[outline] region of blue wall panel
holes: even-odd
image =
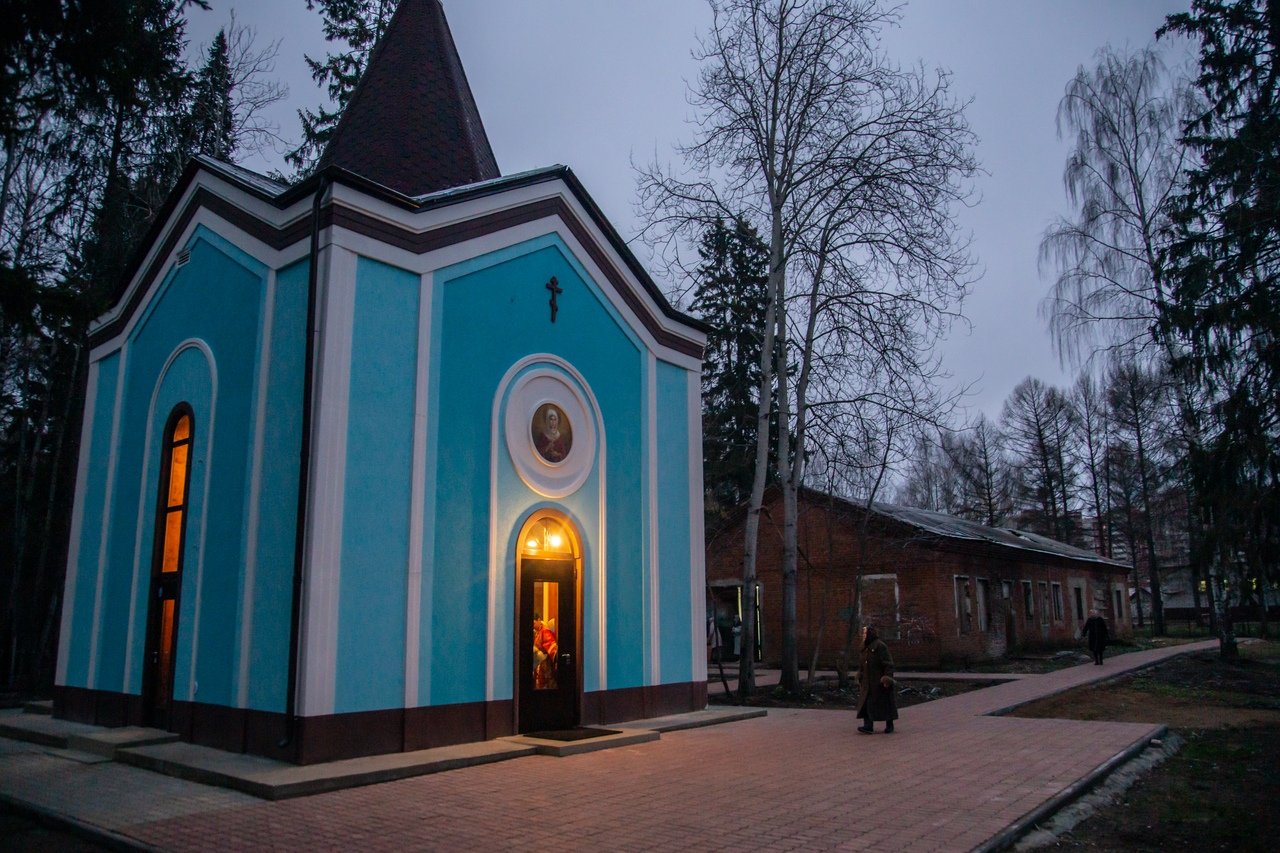
[[[548,353],[577,367],[599,402],[605,435],[608,531],[607,555],[608,685],[598,684],[597,636],[600,552],[596,541],[600,502],[598,470],[574,495],[550,501],[530,491],[513,472],[503,441],[499,438],[497,519],[492,519],[502,553],[497,593],[498,631],[494,650],[495,698],[510,698],[514,615],[514,552],[516,528],[536,507],[557,507],[580,523],[584,552],[584,690],[639,685],[644,677],[638,639],[643,636],[642,545],[643,352],[634,338],[561,242],[551,235],[437,273],[433,336],[441,351],[433,372],[438,466],[434,482],[436,539],[430,558],[433,568],[433,641],[456,651],[449,655],[435,655],[429,693],[433,705],[486,699],[486,648],[479,640],[487,636],[492,421],[498,384],[511,366],[531,353]],[[555,323],[551,322],[545,283],[554,275],[562,289]]]
[[[291,620],[292,586],[301,428],[306,311],[309,265],[305,259],[280,271],[277,276],[267,389],[260,494],[249,669],[248,708],[282,712],[285,707]]]
[[[65,684],[72,686],[88,687],[89,659],[93,626],[93,613],[96,594],[106,487],[113,453],[111,444],[114,407],[119,379],[120,357],[118,352],[103,358],[99,363],[93,422],[90,426],[89,443],[81,452],[91,454],[86,468],[83,489],[82,523],[77,564],[75,598],[64,605],[72,608],[70,635],[61,637],[60,643],[69,644]]]
[[[180,618],[175,696],[185,700],[190,679],[199,683],[196,701],[232,704],[236,657],[238,598],[243,556],[242,525],[250,447],[251,410],[265,268],[208,230],[198,227],[190,244],[191,262],[167,277],[129,335],[117,481],[110,509],[112,517],[97,684],[100,689],[137,691],[140,686],[160,434],[171,407],[164,391],[149,422],[149,410],[165,363],[183,341],[194,338],[205,342],[213,353],[217,374],[217,400],[191,400],[200,432],[196,439]],[[129,683],[124,683],[125,654],[135,562],[137,573]],[[208,524],[202,549],[200,519],[205,510],[203,480],[208,474]],[[196,673],[190,671],[193,637],[200,635]],[[174,393],[200,393],[194,385],[184,386],[175,373]],[[196,575],[203,560],[203,587],[196,591]],[[142,459],[146,437],[151,439],[150,459]]]
[[[403,706],[405,615],[420,276],[364,258],[358,259],[351,364],[335,699],[335,713]]]
[[[606,498],[606,519],[608,527],[606,634],[608,646],[608,690],[644,685],[647,629],[647,597],[645,564],[649,548],[647,463],[645,356],[636,352],[631,370],[625,371],[618,365],[618,386],[613,389],[611,405],[601,401],[608,438],[608,494]]]
[[[690,508],[689,469],[688,371],[660,360],[657,364],[658,527],[659,617],[661,681],[665,683],[684,683],[692,680],[692,652],[689,646],[692,629],[690,578],[690,511],[701,511],[701,507]]]

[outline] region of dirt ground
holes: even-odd
[[[1186,742],[1182,749],[1123,794],[1121,798],[1057,839],[1052,849],[1151,851],[1186,850],[1209,851],[1274,851],[1280,832],[1280,671],[1280,643],[1255,643],[1242,646],[1240,661],[1221,661],[1216,652],[1186,654],[1149,670],[1110,682],[1057,695],[1017,709],[1016,716],[1165,723]]]

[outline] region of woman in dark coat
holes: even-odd
[[[860,693],[858,707],[858,717],[864,722],[857,730],[861,733],[872,734],[874,721],[885,721],[885,733],[893,733],[894,722],[898,717],[896,704],[893,660],[885,643],[879,639],[873,626],[867,625],[860,630],[860,638],[862,642],[859,681]]]
[[[1109,632],[1105,621],[1096,609],[1090,612],[1090,616],[1086,621],[1081,631],[1081,636],[1087,638],[1087,644],[1093,656],[1095,665],[1101,665],[1103,661],[1103,652],[1109,638]]]

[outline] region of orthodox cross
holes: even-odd
[[[557,279],[553,276],[545,286],[551,293],[549,302],[550,310],[550,319],[553,324],[555,321],[558,310],[557,295],[563,292],[563,288],[559,287]]]

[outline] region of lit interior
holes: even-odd
[[[191,443],[190,416],[183,414],[174,425],[170,441],[168,485],[162,522],[164,531],[161,552],[160,572],[172,573],[180,571],[181,542],[187,494],[188,478],[187,473]]]
[[[534,688],[538,690],[558,689],[558,635],[560,623],[558,606],[559,602],[559,583],[535,581],[533,594],[534,606],[534,650],[533,657],[534,669],[533,676]]]
[[[544,517],[535,522],[528,530],[523,541],[522,552],[525,556],[542,557],[573,557],[573,552],[571,538],[561,523],[552,518]]]
[[[156,673],[158,679],[155,694],[160,702],[166,703],[171,693],[171,687],[169,680],[172,667],[173,635],[176,601],[171,598],[162,601],[161,614],[160,639],[158,650],[159,657]]]

